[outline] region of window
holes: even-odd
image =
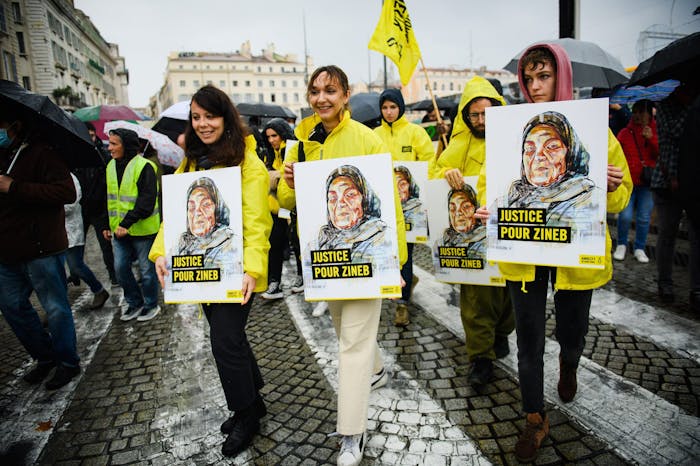
[[[284,80],[283,79],[281,83],[282,87],[286,87],[286,81]]]
[[[258,80],[257,83],[257,87],[263,87],[263,82],[262,80]]]
[[[445,89],[445,85],[443,82],[441,85],[441,90],[444,91]]]
[[[12,81],[17,82],[18,78],[17,75],[16,60],[14,55],[4,50],[2,55],[3,61],[2,63],[3,67],[4,77],[8,80]]]
[[[226,85],[224,80],[220,80],[219,82],[219,86],[222,88],[226,87],[224,86]]]
[[[245,96],[245,102],[248,103],[254,103],[254,98],[252,93],[246,93]]]
[[[0,3],[0,32],[7,33],[7,28],[5,16],[4,5]]]
[[[454,82],[450,82],[449,87],[450,91],[454,90]]]
[[[184,80],[180,80],[179,82],[179,86],[181,87],[185,87],[186,85],[186,81]]]
[[[210,69],[210,66],[208,65],[207,64],[205,68],[207,69]]]
[[[15,23],[20,24],[22,23],[22,17],[20,3],[18,2],[12,2],[12,7],[13,19]]]
[[[193,69],[197,70],[195,69],[197,69],[197,65],[193,65]]]
[[[17,30],[16,35],[18,46],[19,54],[22,56],[26,55],[26,50],[24,41],[23,32]]]
[[[433,82],[433,90],[437,90],[437,82]]]
[[[247,80],[246,80],[244,84],[245,84],[245,87],[250,87],[251,85],[251,81]]]
[[[232,94],[232,99],[234,103],[239,103],[241,100],[241,94],[239,93],[236,93]]]
[[[261,68],[259,65],[257,68],[257,72],[261,72]]]
[[[299,93],[294,93],[294,102],[297,103],[301,100],[300,99]]]
[[[70,30],[67,25],[65,25],[63,26],[64,30],[64,33],[66,42],[70,45],[72,45],[71,38],[71,34]]]
[[[213,85],[213,82],[211,80],[207,80],[206,83],[208,85]]]
[[[237,80],[233,80],[232,83],[233,87],[238,87],[238,82]]]
[[[276,98],[275,94],[271,94],[270,97],[271,98],[271,102],[274,102],[272,103],[276,102]]]
[[[186,94],[182,94],[178,95],[178,102],[186,101],[190,99],[191,97],[190,95]]]
[[[272,73],[273,72],[273,68],[271,65],[269,68],[269,72]]]
[[[200,86],[200,84],[199,80],[193,80],[193,86],[197,88],[201,87]]]
[[[263,93],[259,93],[258,96],[258,101],[259,103],[263,103],[264,101],[264,95]]]
[[[31,91],[31,81],[29,76],[23,76],[22,79],[22,84],[24,88],[30,91]]]
[[[274,80],[270,80],[269,82],[269,86],[271,87],[275,87],[275,82]]]
[[[178,69],[183,69],[183,65],[178,65]]]
[[[282,97],[283,103],[287,103],[288,101],[288,97],[287,93],[283,93],[285,94],[282,94]]]
[[[224,69],[224,67],[225,66],[221,65],[220,64],[219,69]]]

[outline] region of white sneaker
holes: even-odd
[[[388,374],[384,367],[382,367],[381,371],[375,374],[372,374],[370,380],[371,386],[371,390],[377,389],[387,384],[388,380]]]
[[[322,301],[317,304],[314,308],[312,314],[312,316],[316,317],[320,317],[323,316],[328,308],[328,303],[324,301]]]
[[[261,295],[262,298],[270,300],[283,298],[284,294],[283,295],[282,289],[279,282],[271,282],[269,285],[267,290],[263,293]]]
[[[147,310],[144,308],[140,315],[137,317],[137,321],[147,321],[152,319],[157,316],[161,309],[159,305],[156,305],[154,308]]]
[[[342,436],[340,442],[340,451],[337,458],[337,466],[357,466],[361,462],[366,441],[366,431],[361,434],[346,436]]]
[[[627,246],[625,245],[618,245],[612,257],[616,260],[620,261],[624,260],[626,253]]]
[[[642,263],[646,263],[650,262],[648,257],[643,249],[635,249],[634,254],[635,259],[639,262]]]

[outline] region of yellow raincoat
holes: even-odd
[[[389,152],[386,147],[378,136],[371,130],[362,124],[351,119],[349,111],[345,111],[342,119],[336,128],[332,130],[323,144],[316,141],[309,141],[308,137],[314,127],[322,122],[316,113],[302,120],[295,130],[295,134],[304,147],[305,160],[310,161]],[[395,205],[399,251],[399,261],[402,266],[407,261],[407,253],[405,237],[405,227],[403,214],[397,188],[394,183]],[[296,205],[295,190],[289,187],[282,177],[278,186],[277,195],[280,206],[291,210]],[[291,149],[286,151],[285,162],[294,163],[298,161],[298,144]]]
[[[443,178],[448,169],[459,168],[464,176],[478,176],[485,161],[485,138],[476,138],[463,120],[462,113],[465,106],[476,97],[484,97],[500,101],[502,105],[506,105],[506,101],[496,90],[489,81],[477,75],[466,84],[458,108],[457,115],[454,122],[452,135],[448,146],[438,158],[430,175],[431,178]]]
[[[243,264],[244,272],[256,279],[255,293],[267,290],[267,277],[269,242],[272,220],[268,208],[267,196],[269,191],[269,179],[267,170],[255,151],[255,141],[249,135],[246,139],[246,147],[244,159],[241,165],[243,237]],[[154,262],[158,257],[166,255],[163,234],[163,223],[160,228],[149,254],[149,259]],[[195,170],[195,164],[185,157],[174,174]],[[211,169],[226,168],[218,165]]]
[[[434,158],[434,150],[432,142],[426,131],[420,126],[409,122],[403,115],[390,126],[383,118],[381,126],[374,129],[375,133],[381,138],[391,153],[393,161],[422,161],[431,162]]]

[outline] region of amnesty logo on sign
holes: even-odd
[[[385,0],[380,18],[374,33],[368,45],[369,49],[377,51],[391,59],[397,66],[402,84],[407,85],[421,56],[420,50],[415,38],[406,5],[404,0]]]

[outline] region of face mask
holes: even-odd
[[[12,138],[10,138],[6,129],[0,129],[0,148],[5,148],[9,147],[12,142]]]

